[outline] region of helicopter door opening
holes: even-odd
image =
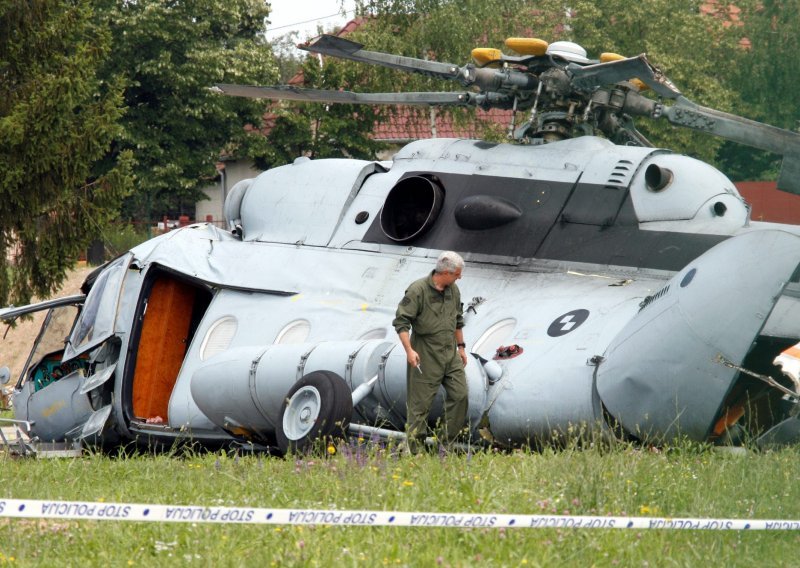
[[[132,345],[137,346],[129,364],[134,369],[129,407],[133,419],[147,424],[168,425],[168,404],[184,359],[199,324],[211,301],[212,294],[206,287],[178,277],[164,270],[154,269],[154,274],[145,286],[145,291],[139,307],[138,329],[134,329]]]

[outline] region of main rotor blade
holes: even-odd
[[[663,108],[662,115],[672,124],[708,133],[732,141],[784,156],[784,160],[777,188],[788,192],[800,194],[800,170],[800,134],[787,130],[698,105],[680,95],[672,106]]]
[[[322,35],[301,48],[311,52],[370,64],[374,64],[394,69],[422,74],[448,80],[458,80],[464,87],[475,86],[486,92],[498,92],[509,95],[512,91],[533,91],[538,84],[538,79],[531,74],[509,69],[500,70],[477,68],[472,63],[461,67],[450,63],[445,63],[364,50],[363,45],[333,35]]]
[[[348,91],[333,91],[301,88],[290,86],[257,86],[220,84],[213,87],[216,91],[226,95],[250,98],[261,98],[307,102],[337,103],[348,104],[362,104],[427,105],[476,106],[482,97],[471,93],[448,92],[370,93],[359,93]]]
[[[426,60],[365,50],[361,44],[336,36],[324,34],[306,44],[298,47],[311,52],[371,64],[448,79],[458,79],[461,71],[459,66],[453,64]]]
[[[573,76],[572,84],[580,90],[590,91],[599,86],[616,83],[634,78],[638,78],[660,96],[672,99],[679,97],[681,93],[662,71],[650,64],[645,55],[642,54],[636,57],[585,66],[572,63],[568,66],[568,70]]]
[[[663,115],[670,123],[715,135],[736,142],[781,155],[788,154],[800,154],[800,134],[787,130],[698,105],[683,97],[679,97],[674,105],[663,108]]]

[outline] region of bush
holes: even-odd
[[[121,222],[116,225],[104,235],[104,240],[107,258],[113,258],[151,238],[152,236],[150,227],[127,222]]]

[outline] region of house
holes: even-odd
[[[742,196],[752,207],[750,218],[755,221],[765,221],[790,224],[800,224],[800,196],[784,192],[777,189],[775,181],[745,181],[734,183]]]

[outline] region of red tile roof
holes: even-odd
[[[717,0],[707,0],[700,5],[700,13],[709,16],[723,20],[723,26],[727,28],[733,26],[740,27],[744,25],[741,19],[741,8],[733,4],[726,4]],[[753,45],[748,37],[742,37],[738,42],[741,48],[746,49],[750,49]]]
[[[433,108],[429,110],[419,111],[414,111],[407,107],[398,107],[384,122],[376,123],[373,129],[373,138],[378,141],[402,143],[419,139],[440,138],[480,138],[483,134],[487,124],[504,131],[511,122],[511,111],[506,110],[494,109],[487,111],[477,110],[474,122],[467,124],[456,124],[452,117]]]

